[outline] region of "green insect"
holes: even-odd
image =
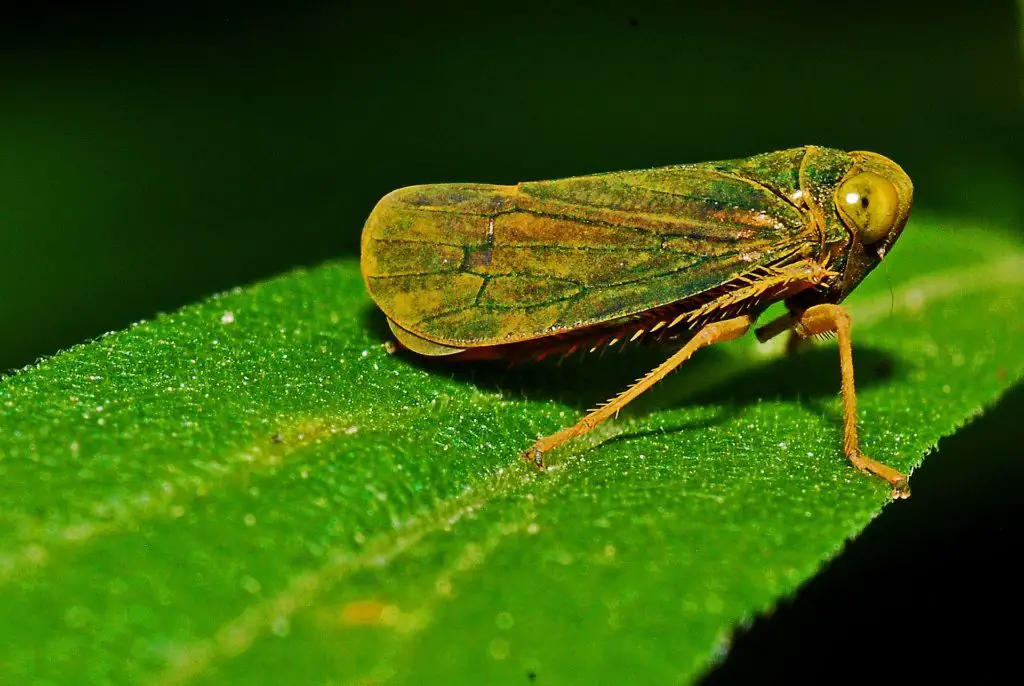
[[[890,482],[895,498],[910,495],[905,475],[862,454],[858,446],[850,316],[840,303],[890,250],[907,221],[912,203],[912,181],[898,165],[878,154],[806,146],[741,159],[602,174],[514,185],[442,184],[407,187],[388,194],[375,206],[363,230],[361,264],[366,286],[402,346],[419,355],[472,359],[565,354],[646,339],[678,341],[679,349],[663,363],[576,424],[537,441],[523,456],[543,469],[545,453],[605,421],[703,347],[741,337],[769,304],[785,300],[789,313],[756,331],[762,341],[788,329],[795,339],[834,333],[838,337],[844,407],[844,454],[857,467]]]

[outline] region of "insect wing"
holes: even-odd
[[[814,252],[821,240],[806,228],[801,212],[778,191],[738,173],[711,165],[684,165],[632,172],[613,173],[509,186],[450,184],[399,189],[382,200],[369,219],[363,235],[363,270],[371,295],[388,317],[402,328],[428,340],[463,348],[523,341],[611,321],[681,300],[715,287],[753,269]]]

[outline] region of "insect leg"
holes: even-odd
[[[758,328],[755,333],[758,340],[763,343],[788,330],[785,349],[788,355],[799,353],[808,341],[792,328],[799,322],[799,314],[787,312],[765,325]]]
[[[734,318],[710,323],[706,325],[678,351],[668,359],[604,405],[586,415],[576,424],[539,440],[523,454],[523,459],[532,462],[540,469],[544,468],[543,455],[550,450],[575,437],[585,434],[607,419],[615,415],[627,404],[652,386],[688,359],[700,348],[738,338],[747,332],[752,323],[752,319],[748,314]]]
[[[897,499],[909,497],[910,492],[906,476],[892,468],[865,456],[860,450],[858,442],[856,399],[851,340],[851,317],[843,306],[832,304],[819,304],[811,307],[801,313],[795,327],[796,333],[803,337],[832,333],[837,334],[840,357],[844,411],[844,454],[855,467],[878,476],[889,482],[893,486],[892,496]]]

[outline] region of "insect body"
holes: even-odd
[[[838,336],[844,406],[844,453],[855,466],[888,480],[896,498],[909,496],[906,476],[863,455],[858,446],[849,315],[840,303],[887,253],[907,222],[912,202],[912,181],[898,165],[877,154],[807,146],[742,159],[603,174],[514,185],[442,184],[405,187],[383,197],[368,218],[362,236],[362,271],[370,295],[385,314],[399,344],[420,355],[473,359],[572,352],[651,338],[679,341],[679,349],[665,362],[573,426],[537,441],[523,456],[543,469],[543,454],[610,417],[702,347],[743,336],[766,306],[782,300],[790,312],[757,331],[762,341],[788,329],[798,338],[834,333]]]

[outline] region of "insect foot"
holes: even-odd
[[[906,480],[893,486],[892,497],[895,500],[902,499],[906,499],[910,497],[911,493],[909,486]]]
[[[849,459],[854,466],[867,473],[878,476],[888,481],[892,488],[892,498],[896,500],[909,498],[911,494],[907,477],[900,472],[874,460],[861,453],[859,449],[848,454]]]
[[[543,451],[536,446],[533,446],[521,455],[522,459],[535,465],[539,471],[545,471],[545,466],[543,460]]]

